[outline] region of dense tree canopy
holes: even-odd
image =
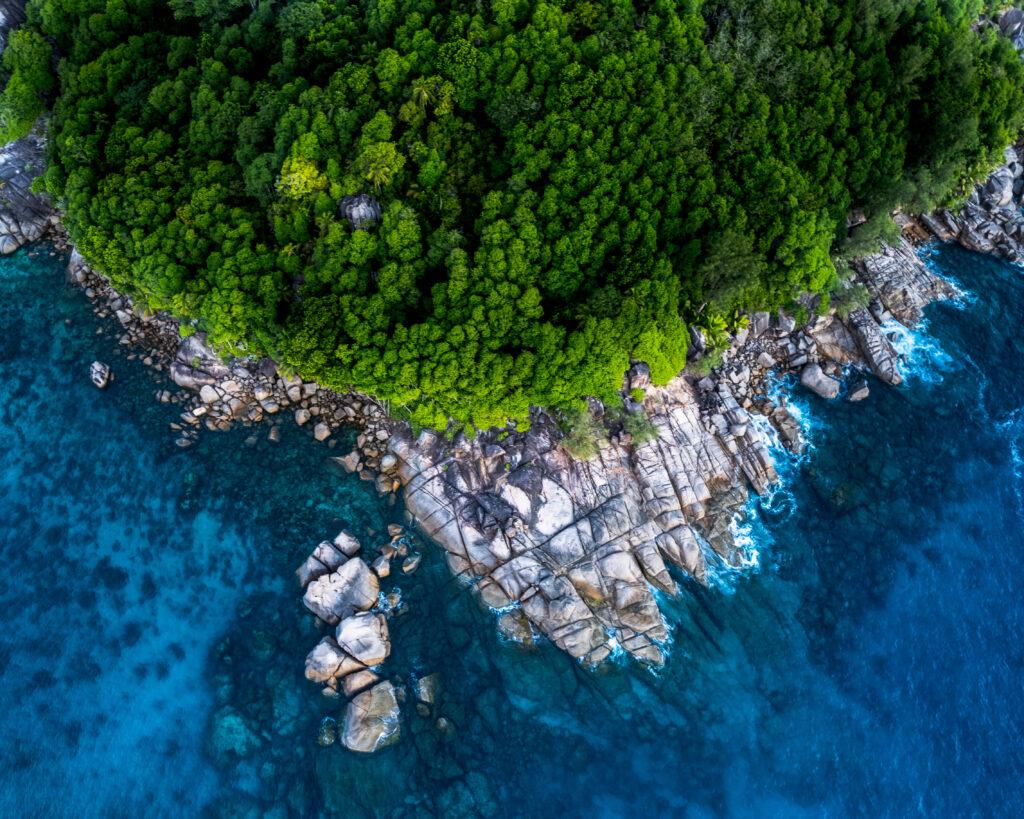
[[[150,305],[196,321],[215,342],[236,353],[268,353],[311,379],[384,397],[425,425],[491,425],[525,417],[529,404],[556,406],[616,392],[631,358],[647,361],[659,382],[672,377],[685,363],[687,320],[788,303],[800,292],[827,290],[836,274],[829,254],[853,205],[877,212],[899,204],[923,208],[950,194],[1015,136],[1024,110],[1022,67],[1010,44],[977,21],[982,0],[484,0],[249,0],[32,0],[29,31],[3,57],[10,80],[4,101],[7,129],[22,127],[48,93],[49,44],[60,59],[46,187],[64,207],[70,234],[88,260]],[[383,213],[374,228],[355,230],[339,209],[343,198],[363,192],[375,196]]]

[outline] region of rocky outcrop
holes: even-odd
[[[640,443],[621,439],[604,443],[597,457],[589,461],[576,460],[558,444],[562,435],[549,417],[537,411],[529,433],[508,435],[499,441],[494,433],[461,440],[453,447],[433,432],[424,432],[416,439],[400,434],[392,438],[391,451],[397,457],[408,510],[427,535],[443,547],[451,571],[472,583],[486,603],[495,608],[517,605],[533,627],[571,655],[595,664],[606,658],[617,646],[644,662],[661,663],[668,632],[652,590],[677,591],[668,565],[701,580],[705,577],[710,548],[726,561],[739,561],[730,542],[702,543],[703,533],[712,531],[709,512],[724,495],[733,510],[746,498],[735,488],[748,485],[760,492],[776,478],[765,441],[726,387],[713,399],[724,428],[707,428],[695,390],[686,378],[679,378],[663,388],[649,388],[643,405],[653,428],[651,440]]]
[[[865,285],[874,300],[876,317],[881,321],[892,318],[907,326],[914,326],[920,321],[923,308],[933,301],[955,295],[954,290],[947,281],[935,275],[921,260],[917,252],[904,237],[896,245],[884,247],[877,253],[860,260],[857,266],[858,279]]]
[[[0,254],[9,255],[21,247],[42,237],[58,223],[58,219],[46,197],[32,192],[31,184],[44,170],[43,156],[45,143],[41,124],[37,126],[28,136],[0,148]]]
[[[976,187],[961,211],[957,214],[947,211],[922,217],[922,221],[931,233],[943,241],[955,241],[968,248],[979,252],[997,255],[1014,262],[1024,261],[1024,216],[1020,208],[1021,197],[1024,192],[1024,163],[1021,162],[1016,148],[1010,147],[1005,150],[1005,164],[995,170],[986,182]]]
[[[902,383],[896,352],[882,331],[881,327],[870,313],[864,308],[851,311],[848,321],[850,330],[873,373],[881,380],[889,384],[896,385]]]
[[[109,366],[102,362],[94,361],[90,366],[89,374],[91,382],[99,389],[105,389],[108,385],[111,379],[111,371]]]

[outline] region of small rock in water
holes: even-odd
[[[95,386],[100,389],[104,389],[109,383],[111,376],[111,372],[109,366],[99,361],[94,361],[90,366],[90,379]]]
[[[863,380],[855,385],[851,390],[847,399],[854,402],[866,399],[870,395],[870,390],[867,382]]]
[[[326,423],[321,422],[316,425],[314,429],[314,436],[317,441],[323,441],[329,437],[331,433],[330,428]]]
[[[418,568],[422,559],[422,555],[417,553],[409,556],[403,561],[402,568],[403,573],[410,574]]]
[[[381,578],[385,578],[389,576],[390,572],[390,562],[388,557],[384,555],[381,555],[371,563],[371,569]]]
[[[301,408],[295,411],[294,416],[296,424],[301,426],[308,422],[311,416],[309,409]]]
[[[334,744],[336,737],[336,723],[334,719],[330,717],[325,717],[321,722],[318,732],[317,739],[317,744],[322,747],[327,747]]]
[[[441,676],[437,673],[432,673],[417,680],[415,684],[415,690],[417,698],[420,702],[428,704],[433,704],[437,701],[440,688]]]
[[[360,453],[354,450],[347,455],[342,457],[334,457],[333,460],[345,469],[346,472],[351,473],[358,471],[360,463]]]
[[[280,442],[280,431],[278,426],[272,426],[269,431],[268,436],[268,440],[272,442]]]

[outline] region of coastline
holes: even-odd
[[[951,287],[928,270],[907,238],[856,263],[856,278],[873,297],[869,307],[852,311],[845,321],[832,311],[799,328],[789,315],[754,314],[749,331],[740,331],[718,368],[703,378],[685,372],[663,387],[651,387],[645,366],[636,365],[626,374],[623,391],[644,390],[641,406],[657,432],[655,440],[635,444],[625,432],[614,434],[592,461],[577,460],[559,445],[562,434],[548,413],[536,409],[530,432],[492,430],[448,441],[428,430],[415,437],[405,424],[388,417],[384,407],[366,396],[338,394],[297,378],[282,376],[270,360],[221,361],[198,334],[182,339],[176,319],[139,310],[72,251],[68,277],[81,286],[99,315],[117,318],[122,327],[121,343],[138,349],[145,363],[170,376],[180,391],[160,390],[156,399],[182,408],[181,422],[171,425],[179,446],[190,446],[204,426],[211,431],[269,421],[269,438],[289,412],[294,422],[312,428],[315,438],[333,447],[332,431],[347,424],[361,427],[356,450],[335,460],[393,497],[401,487],[408,519],[444,549],[451,572],[475,588],[484,604],[500,611],[497,627],[508,639],[529,644],[540,633],[584,664],[597,664],[620,651],[650,665],[662,664],[669,628],[654,595],[679,591],[669,565],[703,584],[709,561],[742,562],[730,528],[752,491],[761,494],[778,479],[763,429],[769,423],[790,449],[803,447],[798,425],[782,400],[776,404],[766,396],[765,379],[790,372],[824,398],[838,398],[846,381],[850,400],[864,397],[866,371],[892,386],[901,383],[898,357],[886,332],[887,321],[915,326],[928,302],[954,295]],[[1023,256],[1024,221],[1018,212],[1024,187],[1024,167],[1010,148],[1005,163],[975,190],[962,212],[901,219],[904,234],[917,241],[949,241],[1015,261]],[[25,193],[6,200],[0,246],[6,253],[49,234],[61,244],[59,221],[43,202]],[[341,660],[312,677],[329,692],[372,692],[342,683],[366,664],[342,662],[349,654],[326,638]],[[0,173],[10,180],[24,179],[31,160],[14,144],[4,153]],[[347,556],[304,576],[307,605],[330,624],[330,610],[313,604],[308,584],[337,575]],[[392,696],[385,709],[398,709]]]

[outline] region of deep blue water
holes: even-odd
[[[909,816],[1020,815],[1024,808],[1024,606],[1023,359],[1024,271],[949,247],[930,260],[974,297],[929,308],[926,328],[906,339],[908,383],[895,390],[873,381],[871,398],[859,404],[821,401],[796,389],[813,446],[807,458],[783,461],[784,486],[757,504],[745,530],[760,566],[665,603],[676,626],[669,664],[657,674],[625,665],[588,673],[548,646],[528,652],[498,641],[491,616],[453,581],[431,549],[419,573],[397,580],[410,610],[391,623],[394,652],[386,671],[400,683],[426,672],[441,672],[445,692],[438,711],[423,717],[406,704],[401,743],[371,758],[315,743],[319,720],[340,710],[302,679],[302,658],[318,637],[300,602],[291,572],[316,541],[345,525],[372,545],[396,513],[364,483],[328,468],[327,451],[291,426],[275,446],[262,428],[204,435],[196,448],[179,451],[167,427],[176,412],[151,398],[167,382],[125,356],[112,323],[93,318],[82,295],[62,283],[62,259],[22,254],[0,261],[0,429],[5,443],[0,508],[4,570],[0,576],[0,815],[195,815],[462,815]],[[242,723],[249,741],[242,757],[210,743],[211,729]],[[86,370],[95,357],[112,362],[118,378],[106,393],[90,386]],[[450,734],[435,729],[439,714],[451,721]]]

